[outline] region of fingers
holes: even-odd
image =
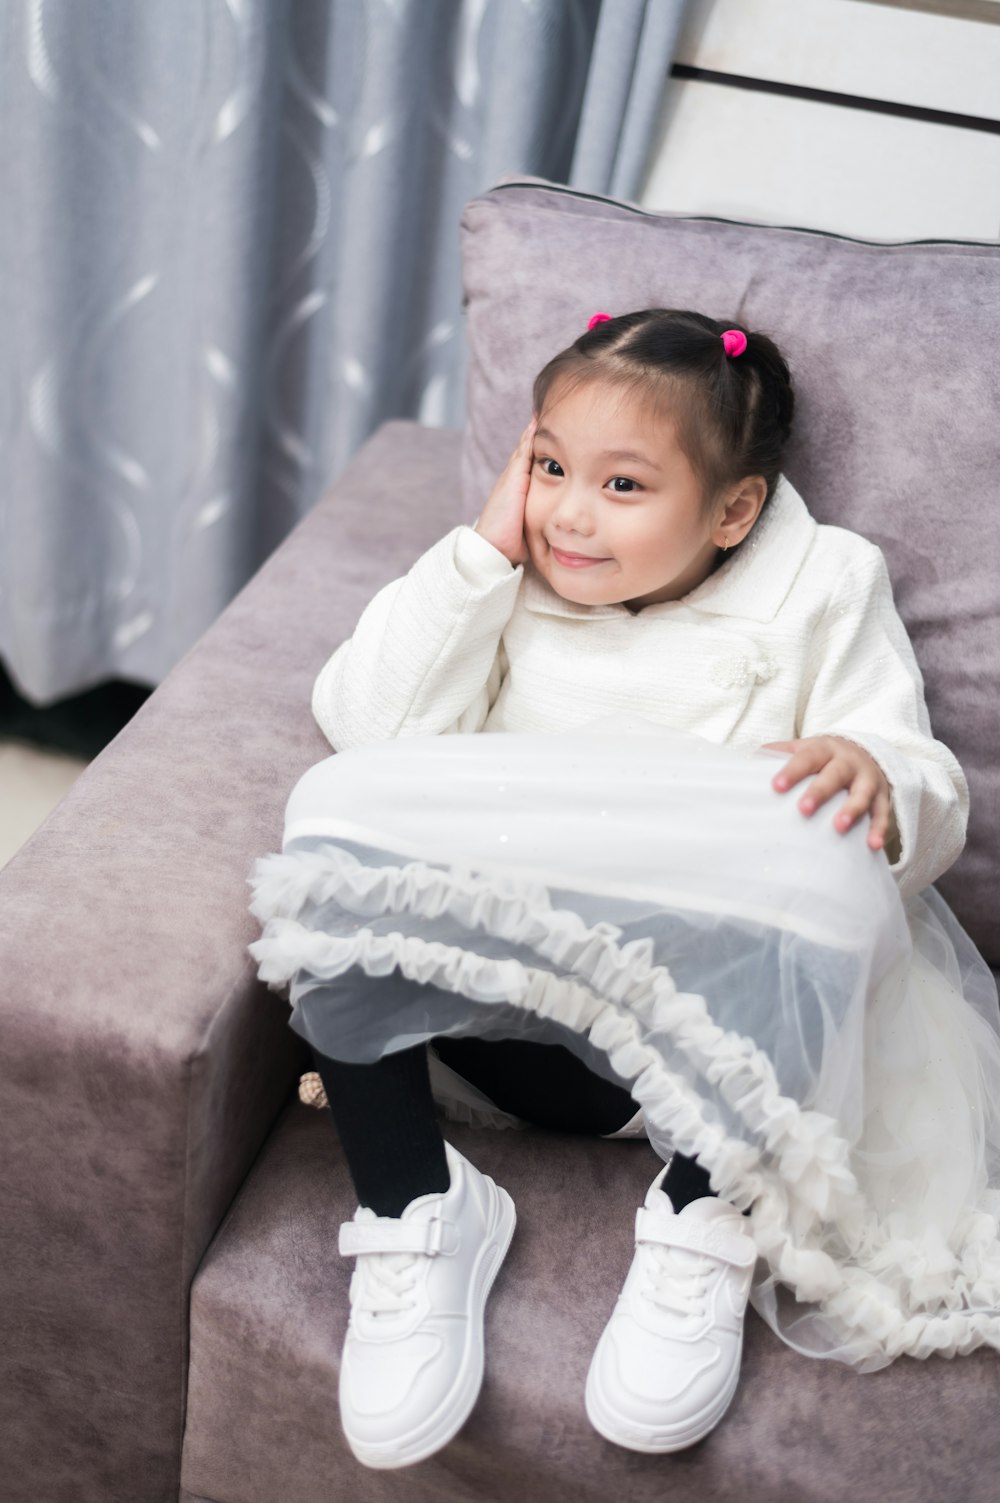
[[[841,787],[849,787],[848,796],[838,811],[834,819],[835,828],[842,832],[848,831],[865,814],[873,809],[879,791],[879,779],[866,769],[861,769],[849,783],[841,783]]]
[[[533,461],[533,442],[538,420],[535,415],[523,431],[516,447],[511,455],[500,479],[502,483],[513,482],[518,493],[525,494],[529,485]]]
[[[785,792],[811,774],[818,772],[830,759],[831,753],[816,740],[801,742],[771,743],[772,748],[776,750],[791,750],[794,754],[772,780],[772,785],[778,792]]]
[[[535,433],[538,423],[537,414],[531,420],[523,432],[517,451],[523,473],[526,480],[530,480],[534,459],[533,446]]]
[[[535,433],[538,423],[538,416],[533,416],[523,431],[514,454],[511,458],[523,464],[526,456],[530,464],[532,447]]]
[[[504,474],[517,471],[524,467],[526,458],[530,459],[534,434],[537,427],[537,417],[533,417],[522,432],[514,449],[511,453],[504,468]]]
[[[807,818],[838,793],[846,789],[848,795],[834,816],[834,827],[840,833],[847,833],[866,813],[872,815],[867,840],[871,849],[880,851],[884,846],[891,820],[891,798],[888,784],[880,768],[869,755],[833,738],[813,738],[800,742],[772,743],[770,749],[793,752],[791,758],[772,780],[772,786],[782,793],[811,777],[811,781],[798,801],[798,808]]]
[[[532,417],[496,482],[484,508],[475,525],[475,530],[502,553],[515,567],[525,562],[528,556],[528,549],[524,533],[525,508],[530,487],[533,461],[533,443],[537,419]]]
[[[798,805],[803,814],[809,816],[845,788],[849,790],[849,796],[837,813],[834,823],[838,830],[845,832],[851,828],[859,817],[871,807],[878,785],[878,778],[866,769],[859,770],[848,761],[834,757],[822,770],[807,788]]]
[[[889,828],[891,817],[891,799],[887,788],[880,788],[877,793],[872,808],[872,817],[867,839],[867,843],[872,850],[880,850],[884,848]]]

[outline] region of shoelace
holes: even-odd
[[[650,1244],[648,1251],[652,1267],[648,1272],[648,1280],[643,1290],[644,1295],[658,1306],[682,1315],[701,1316],[705,1314],[705,1298],[707,1281],[717,1266],[716,1261],[699,1256],[696,1263],[682,1262],[671,1247]]]
[[[368,1253],[359,1257],[353,1280],[358,1279],[354,1301],[356,1308],[376,1316],[396,1314],[412,1308],[417,1302],[411,1297],[417,1281],[418,1265],[423,1255],[404,1253]]]

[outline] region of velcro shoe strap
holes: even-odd
[[[431,1255],[456,1253],[458,1246],[457,1228],[452,1223],[436,1218],[426,1221],[406,1221],[386,1218],[370,1222],[348,1222],[341,1225],[338,1240],[339,1252],[346,1257],[370,1253],[406,1253]]]
[[[636,1241],[657,1243],[711,1256],[734,1267],[747,1268],[755,1264],[757,1256],[755,1245],[749,1236],[730,1230],[717,1222],[705,1222],[682,1219],[640,1207],[636,1215]]]

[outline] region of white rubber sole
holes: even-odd
[[[354,1440],[344,1425],[344,1432],[353,1455],[366,1466],[376,1469],[395,1469],[415,1464],[438,1452],[458,1433],[470,1415],[478,1398],[484,1374],[484,1318],[487,1298],[509,1248],[516,1225],[516,1211],[510,1195],[501,1186],[496,1186],[497,1197],[493,1218],[470,1281],[465,1344],[460,1365],[451,1389],[436,1411],[414,1430],[379,1445]]]
[[[592,1362],[588,1375],[585,1393],[586,1413],[594,1429],[606,1439],[617,1445],[646,1454],[665,1454],[687,1448],[705,1438],[720,1422],[729,1408],[738,1388],[742,1356],[742,1340],[739,1357],[726,1387],[698,1412],[678,1423],[649,1426],[637,1423],[616,1411],[601,1388],[596,1361]]]

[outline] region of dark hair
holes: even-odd
[[[719,320],[688,310],[648,309],[601,321],[547,363],[534,382],[533,409],[539,414],[554,385],[602,379],[646,393],[656,402],[663,402],[676,426],[677,440],[702,484],[706,506],[710,506],[725,488],[753,474],[765,477],[769,501],[776,486],[793,416],[794,398],[788,365],[772,340],[763,333],[752,333],[737,322]],[[745,333],[748,345],[741,355],[728,357],[720,335],[730,327]]]

